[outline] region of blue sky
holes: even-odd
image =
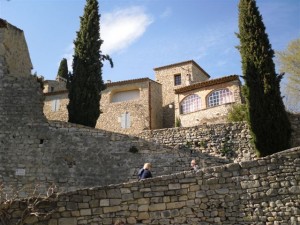
[[[109,80],[116,81],[146,77],[155,80],[153,68],[188,60],[194,60],[207,72],[214,78],[235,74],[242,75],[239,51],[235,47],[240,43],[234,32],[238,32],[238,0],[99,0],[99,11],[101,15],[101,38],[105,41],[101,49],[104,54],[109,54],[114,62],[114,68],[110,68],[109,64],[105,63],[103,70],[103,81]],[[36,72],[48,79],[55,79],[61,59],[66,57],[71,68],[73,50],[73,42],[80,25],[79,17],[83,15],[83,11],[86,0],[0,0],[0,17],[24,31],[34,68],[32,72]],[[284,50],[290,41],[300,37],[300,0],[257,0],[257,5],[262,16],[273,50]]]

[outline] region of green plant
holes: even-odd
[[[231,122],[247,121],[247,109],[246,104],[234,104],[230,110],[229,110],[227,118],[228,121]]]
[[[138,148],[135,146],[131,146],[129,150],[129,152],[134,153],[138,153]]]
[[[207,142],[202,140],[198,142],[199,147],[206,148],[207,148]]]
[[[226,145],[224,145],[220,151],[221,155],[224,156],[228,154],[230,151],[231,153],[231,149]]]
[[[176,117],[175,123],[175,127],[180,127],[181,126],[181,122],[180,118]]]

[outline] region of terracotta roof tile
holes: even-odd
[[[156,82],[148,78],[137,78],[139,79],[135,79],[120,81],[108,83],[105,83],[106,86],[109,87],[120,85],[135,83],[147,81],[151,81]]]
[[[163,69],[166,69],[172,67],[179,66],[191,63],[193,64],[200,70],[209,78],[211,76],[203,69],[193,60],[189,60],[187,61],[180,62],[178,63],[170,64],[165,66],[154,68],[154,72],[155,71]]]
[[[209,80],[202,82],[195,83],[188,86],[183,87],[176,89],[175,90],[175,94],[178,94],[193,90],[214,85],[224,83],[231,81],[238,80],[239,82],[239,76],[237,75],[232,75],[228,76],[215,79]]]

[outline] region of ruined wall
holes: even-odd
[[[10,74],[12,76],[29,76],[31,73],[32,66],[26,41],[24,36],[24,32],[10,24],[6,21],[0,18],[0,78],[6,74]]]
[[[26,224],[45,225],[68,225],[91,224],[103,225],[113,224],[115,220],[120,219],[129,224],[155,224],[234,225],[282,225],[286,224],[295,225],[300,224],[300,178],[299,174],[300,162],[300,148],[295,148],[257,160],[230,164],[203,169],[196,173],[184,172],[142,181],[80,190],[60,194],[56,200],[40,204],[40,210],[55,210],[51,215],[44,220],[39,220],[33,216],[25,218]],[[20,204],[16,202],[8,211],[13,217],[10,224],[17,221],[22,213],[26,204]]]

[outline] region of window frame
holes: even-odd
[[[174,86],[177,86],[182,84],[182,81],[181,74],[175,74],[174,77]]]
[[[208,96],[207,94],[207,107],[209,108],[218,106],[223,105],[225,104],[234,102],[234,96],[232,91],[231,91],[227,88],[223,88],[221,89],[216,90],[212,91]]]
[[[201,97],[199,95],[195,94],[190,94],[181,100],[180,105],[180,114],[186,114],[194,112],[201,110]]]

